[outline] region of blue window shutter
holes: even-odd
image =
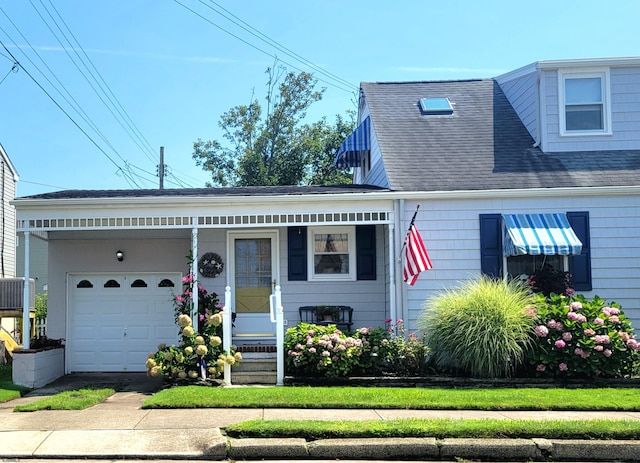
[[[357,280],[376,280],[376,229],[375,225],[361,225],[356,227],[356,256]]]
[[[307,227],[288,227],[288,281],[307,281]]]
[[[567,212],[567,218],[572,228],[582,243],[582,250],[580,255],[575,255],[569,256],[569,271],[572,277],[574,291],[588,291],[592,290],[591,262],[590,255],[589,211],[582,211],[580,212]]]
[[[481,263],[481,269],[482,273],[492,277],[501,278],[501,270],[503,261],[502,240],[502,219],[500,214],[480,214],[480,241]]]

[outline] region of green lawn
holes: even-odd
[[[168,388],[155,394],[144,402],[143,408],[312,408],[449,409],[498,410],[595,410],[640,411],[640,388],[593,388],[575,389],[553,388],[505,388],[457,389],[368,387],[268,387],[264,388],[244,387],[239,388],[191,386]]]
[[[10,366],[4,365],[0,365],[0,402],[5,402],[13,399],[18,398],[24,393],[28,391],[29,389],[16,385],[12,383],[12,371]]]
[[[385,421],[331,421],[309,420],[253,420],[226,427],[226,434],[231,437],[283,438],[290,437],[305,438],[309,440],[333,438],[394,438],[411,437],[460,438],[536,438],[559,439],[621,439],[636,440],[640,438],[640,422],[628,420],[540,421],[535,420],[459,419],[396,419]]]
[[[98,389],[88,388],[78,390],[66,391],[47,397],[38,400],[28,404],[14,407],[14,411],[19,412],[28,412],[40,410],[81,410],[97,404],[103,401],[111,395],[115,393],[115,390],[110,388],[100,388]]]

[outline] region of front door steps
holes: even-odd
[[[250,385],[254,384],[267,385],[275,385],[277,381],[277,357],[275,345],[261,344],[245,344],[237,347],[237,351],[242,353],[243,360],[236,366],[232,369],[231,378],[232,385]]]

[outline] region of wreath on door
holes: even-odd
[[[211,278],[215,277],[221,273],[224,268],[224,264],[221,257],[216,253],[208,252],[201,256],[198,262],[198,271],[202,276]]]

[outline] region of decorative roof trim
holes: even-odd
[[[373,211],[321,212],[291,213],[277,214],[200,215],[195,217],[175,216],[143,216],[95,217],[78,217],[74,218],[58,217],[52,212],[49,219],[18,219],[17,224],[17,232],[68,231],[73,230],[144,229],[216,228],[263,227],[278,225],[286,226],[295,225],[318,226],[316,225],[385,224],[393,222],[393,212],[382,210]]]

